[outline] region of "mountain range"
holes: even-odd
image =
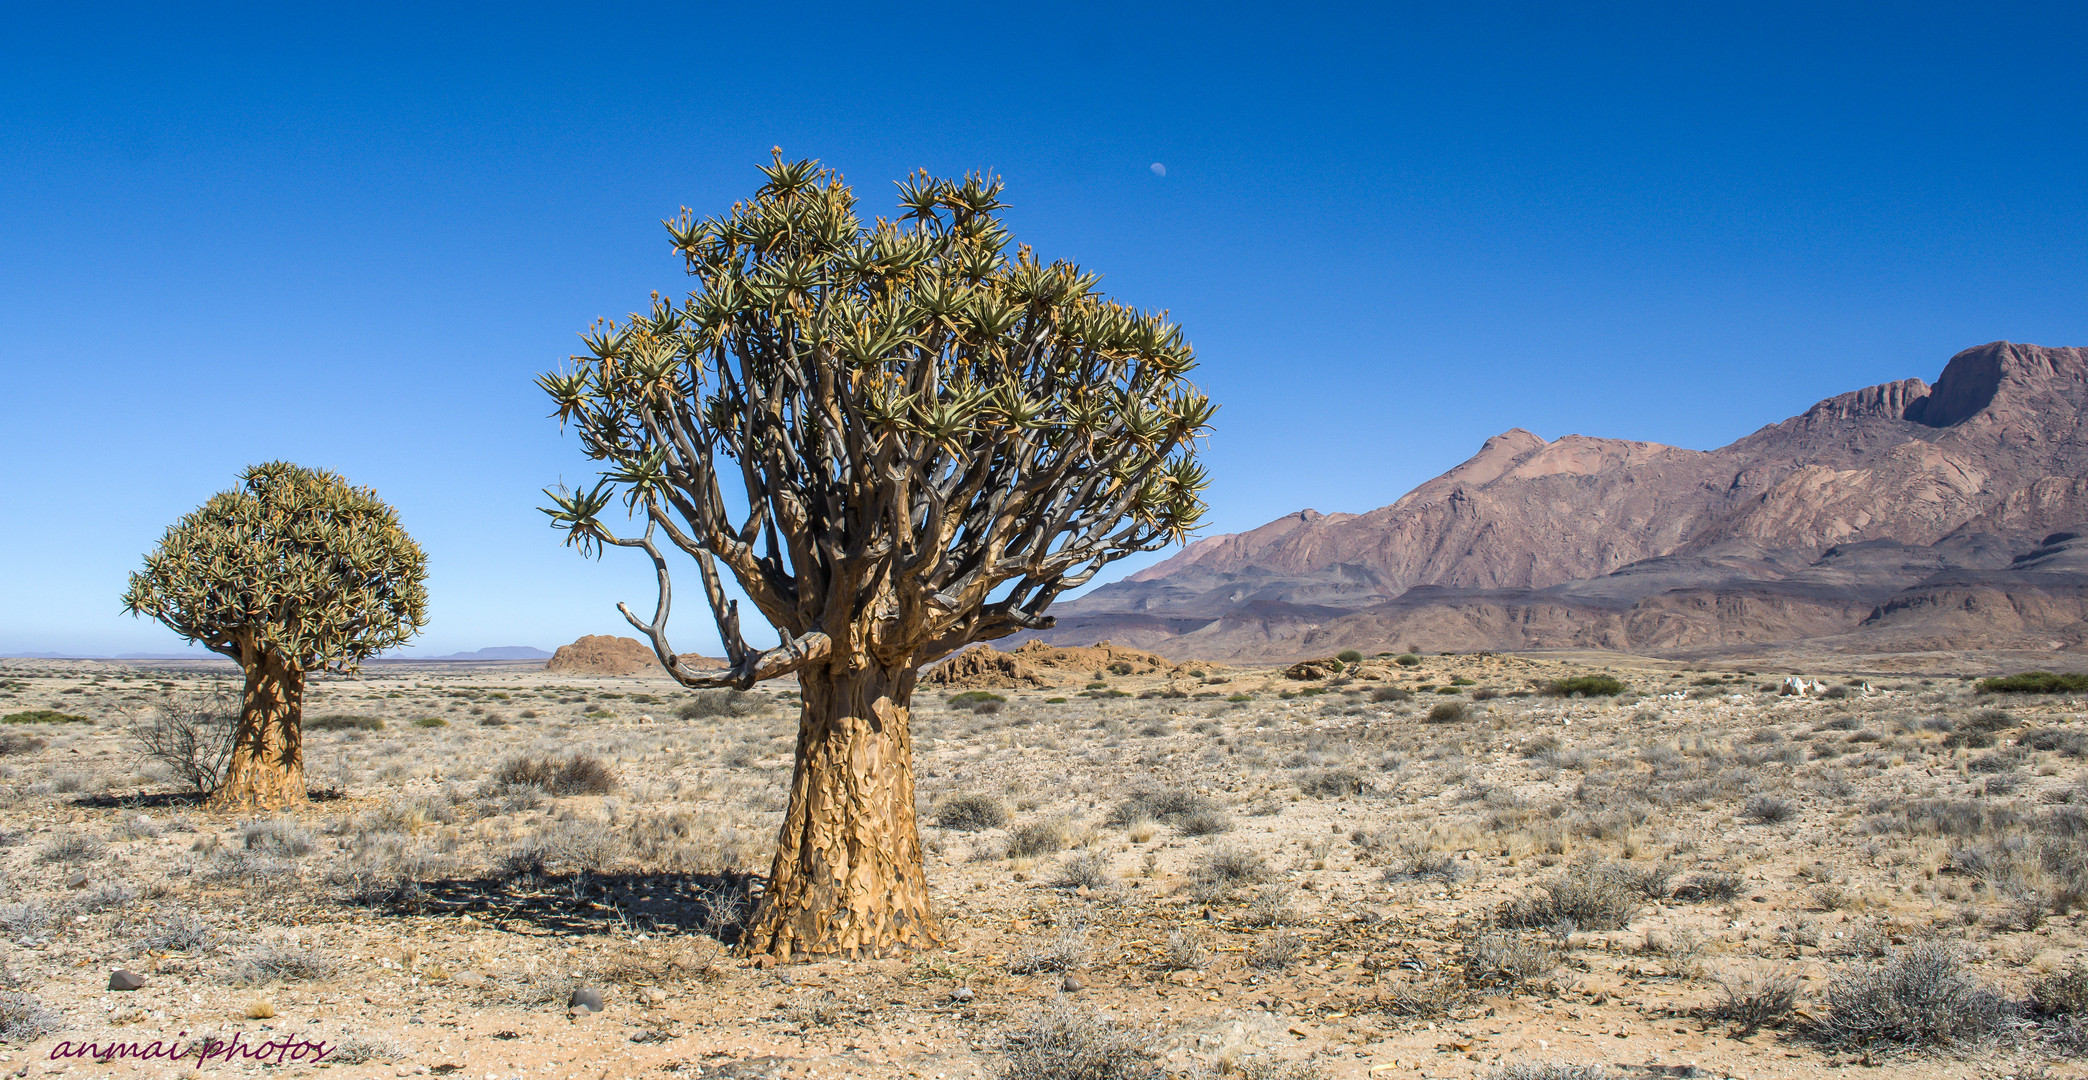
[[[2088,648],[2088,350],[1993,342],[1952,356],[1933,385],[1915,377],[1845,393],[1713,451],[1572,435],[1549,441],[1517,427],[1488,439],[1472,458],[1379,509],[1358,514],[1300,511],[1247,532],[1200,539],[1166,561],[1055,608],[1056,627],[1028,635],[1063,644],[1107,639],[1180,657],[1270,661],[1322,655],[1341,649],[1454,651],[1509,648],[1592,648],[1649,653],[1705,652],[1791,641],[1847,652]]]

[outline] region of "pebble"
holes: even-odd
[[[975,995],[972,989],[968,987],[960,987],[950,994],[950,1000],[960,1002],[967,1002],[973,1000]]]
[[[1083,989],[1084,985],[1080,979],[1071,975],[1066,976],[1061,985],[1061,989],[1066,992],[1076,992]]]
[[[489,977],[479,972],[467,969],[457,972],[451,976],[450,982],[465,987],[480,987],[486,985]]]
[[[89,883],[89,876],[84,872],[76,872],[68,881],[69,888],[77,890],[85,888]]]
[[[133,991],[139,989],[145,985],[145,978],[139,974],[124,968],[117,968],[111,973],[108,984],[108,989],[112,991]]]
[[[604,1006],[601,992],[597,989],[589,987],[582,987],[574,990],[569,1000],[569,1008],[575,1010],[583,1010],[590,1013],[597,1013],[603,1011]]]

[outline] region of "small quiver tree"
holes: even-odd
[[[1052,626],[1045,607],[1113,560],[1180,540],[1200,517],[1205,478],[1193,451],[1215,408],[1185,380],[1194,355],[1175,325],[1106,300],[1078,266],[1042,262],[1000,225],[999,181],[911,178],[900,185],[900,220],[861,221],[852,192],[833,171],[778,156],[754,198],[719,218],[665,223],[697,287],[679,306],[655,293],[650,311],[595,326],[569,369],[539,378],[589,458],[608,464],[591,490],[552,490],[548,515],[585,554],[607,544],[644,550],[657,571],[658,601],[648,620],[619,605],[674,678],[688,687],[739,686],[795,672],[803,695],[792,786],[768,884],[741,946],[749,954],[862,956],[937,943],[915,819],[909,708],[918,668],[973,643]],[[669,645],[670,548],[693,560],[730,664],[725,672],[692,670]],[[750,649],[718,569],[721,565],[781,638],[776,648]],[[644,526],[638,535],[615,535],[600,516],[619,497]]]
[[[239,487],[218,494],[169,529],[140,572],[132,574],[122,603],[134,615],[150,615],[190,641],[238,661],[246,680],[231,753],[208,804],[214,809],[277,807],[305,799],[301,745],[301,713],[305,674],[320,670],[355,670],[361,661],[410,639],[426,623],[425,556],[397,521],[396,512],[368,489],[352,487],[338,474],[274,461],[246,469]]]

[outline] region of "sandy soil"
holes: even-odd
[[[1008,1042],[1041,1014],[1106,1024],[1149,1047],[1168,1073],[1306,1077],[1489,1076],[1510,1065],[1604,1064],[1621,1076],[1808,1076],[1850,1065],[1878,1076],[2084,1076],[2088,1067],[2052,1042],[2059,1021],[2016,1018],[1955,1046],[1831,1045],[1818,1034],[1835,981],[1934,941],[1955,948],[1967,976],[2011,1004],[2084,956],[2078,822],[2088,820],[2088,718],[2079,699],[1982,695],[1955,677],[1835,672],[1836,699],[1778,697],[1784,669],[1713,670],[1599,655],[1426,657],[1409,669],[1381,659],[1308,683],[1256,668],[1120,675],[955,705],[922,695],[914,712],[925,839],[949,948],[893,960],[756,967],[723,948],[764,868],[788,777],[795,707],[785,685],[732,704],[655,679],[555,676],[523,666],[390,665],[314,682],[306,717],[362,717],[383,727],[308,731],[313,802],[279,819],[217,818],[200,810],[165,766],[134,754],[124,720],[231,673],[202,666],[0,660],[0,714],[53,708],[85,721],[0,724],[0,918],[5,1072],[507,1077],[1034,1077]],[[506,761],[581,751],[615,774],[607,793],[559,795],[496,781]],[[1747,1035],[1714,1011],[1731,987],[1756,986],[1794,978],[1797,1007]],[[113,1042],[179,1041],[182,1061],[53,1061],[54,1051]],[[1629,685],[1622,697],[1564,699],[1528,693],[1554,679],[1606,669]],[[243,1056],[268,1043],[282,1064],[194,1059],[198,1039],[235,1036]],[[1552,918],[1568,877],[1622,913]],[[104,989],[119,966],[145,976],[134,992]],[[575,989],[599,991],[603,1012],[570,1009]]]

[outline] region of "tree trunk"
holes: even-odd
[[[806,955],[842,956],[853,959],[942,943],[940,931],[932,915],[915,815],[909,704],[916,674],[911,667],[887,670],[859,658],[851,669],[823,666],[799,670],[803,702],[792,790],[766,892],[740,949],[785,960]]]
[[[306,799],[301,749],[301,718],[304,672],[286,663],[275,651],[263,647],[242,645],[242,662],[246,673],[241,715],[230,757],[223,779],[206,804],[213,810],[274,809]]]

